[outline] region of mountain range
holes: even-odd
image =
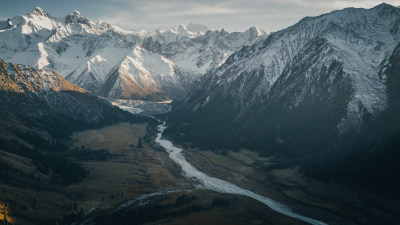
[[[169,126],[165,133],[179,143],[190,143],[198,148],[219,150],[252,149],[269,156],[274,156],[283,161],[279,165],[301,165],[305,172],[327,179],[334,178],[381,188],[388,193],[387,187],[393,180],[388,173],[397,167],[395,161],[400,157],[396,148],[400,127],[395,116],[399,97],[397,84],[399,75],[397,58],[400,41],[400,9],[387,4],[382,4],[370,9],[347,8],[315,17],[307,17],[292,26],[260,38],[251,45],[245,46],[231,55],[221,66],[206,74],[200,81],[196,82],[192,90],[185,98],[174,102],[174,109],[168,116]],[[398,183],[391,187],[399,187]]]
[[[382,4],[370,9],[348,8],[314,17],[306,17],[288,28],[268,34],[254,26],[243,32],[228,32],[224,30],[212,30],[207,26],[195,24],[180,25],[169,30],[143,31],[128,31],[104,22],[95,23],[76,11],[61,18],[54,17],[38,7],[28,14],[14,17],[0,23],[0,153],[28,159],[43,179],[24,173],[4,161],[0,161],[2,182],[23,187],[31,183],[60,183],[66,185],[80,182],[87,174],[81,163],[68,156],[69,151],[103,157],[108,150],[86,151],[83,147],[72,149],[70,135],[76,131],[100,127],[123,121],[140,123],[147,140],[156,134],[155,120],[130,114],[114,106],[103,98],[119,98],[115,102],[128,102],[137,99],[155,101],[173,99],[171,111],[158,117],[166,120],[167,128],[162,135],[182,146],[191,148],[188,157],[198,149],[211,150],[221,154],[248,149],[268,158],[268,163],[255,163],[246,167],[265,173],[294,168],[313,183],[315,178],[331,185],[328,189],[335,191],[337,182],[349,187],[366,188],[387,197],[388,201],[376,202],[371,201],[371,210],[360,215],[372,214],[373,221],[357,216],[350,218],[362,224],[378,224],[384,216],[377,208],[396,210],[400,197],[400,183],[395,175],[400,169],[400,119],[400,9],[387,4]],[[387,214],[397,219],[396,213],[386,210]],[[312,205],[320,204],[319,199],[311,199]],[[382,202],[391,203],[381,208]],[[287,198],[291,194],[281,191]]]
[[[49,70],[38,70],[29,66],[11,63],[6,63],[0,59],[0,83],[1,117],[1,140],[8,142],[12,142],[12,140],[21,141],[13,135],[20,133],[36,131],[50,138],[53,136],[64,136],[74,130],[79,130],[90,127],[94,127],[112,123],[121,120],[132,120],[132,115],[117,108],[107,101],[97,97],[76,85],[66,80],[61,76],[53,71]]]
[[[48,70],[39,70],[26,65],[6,63],[0,59],[0,150],[2,157],[0,161],[0,175],[2,183],[18,186],[24,186],[38,182],[68,184],[81,181],[87,173],[83,167],[63,155],[70,149],[70,136],[73,132],[108,125],[119,122],[152,122],[144,118],[137,117],[114,106],[107,101],[96,96],[68,81],[54,71]],[[47,178],[43,179],[25,173],[18,169],[18,165],[3,160],[8,157],[27,160],[35,166],[33,170]]]
[[[11,18],[6,21],[0,21],[0,58],[8,62],[30,65],[38,69],[51,69],[63,76],[68,80],[93,93],[104,97],[136,99],[161,100],[182,96],[193,82],[198,79],[206,72],[214,69],[223,63],[230,54],[239,49],[244,45],[250,44],[266,33],[255,26],[244,32],[211,31],[207,26],[194,24],[183,25],[167,30],[158,30],[153,32],[141,31],[127,31],[104,22],[94,23],[77,11],[57,19],[38,7],[28,14]]]

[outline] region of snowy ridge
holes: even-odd
[[[350,79],[353,92],[347,106],[347,114],[338,126],[344,130],[349,123],[360,124],[365,113],[375,114],[385,109],[387,104],[385,77],[382,72],[387,65],[387,60],[400,38],[399,28],[400,12],[398,8],[386,4],[382,4],[371,9],[358,9],[350,8],[311,18],[305,18],[298,23],[288,28],[272,34],[262,39],[258,39],[252,46],[247,46],[231,55],[214,73],[209,73],[203,81],[204,93],[198,102],[204,102],[208,96],[219,96],[212,92],[223,92],[225,96],[230,96],[236,101],[235,105],[240,105],[245,110],[257,102],[265,102],[266,96],[271,95],[270,91],[278,79],[283,79],[282,74],[295,73],[290,69],[296,62],[298,56],[304,53],[310,46],[317,45],[319,40],[324,40],[325,45],[328,52],[307,70],[302,73],[306,77],[315,76],[315,71],[328,66],[334,61],[342,64],[344,75]],[[299,99],[307,100],[300,95]],[[300,103],[298,102],[291,107],[295,107]],[[322,54],[320,51],[313,54]],[[254,79],[258,79],[255,85]],[[203,89],[202,84],[198,88]]]
[[[149,35],[156,39],[159,43],[167,43],[180,40],[180,39],[185,38],[195,38],[205,34],[210,28],[207,27],[203,25],[200,25],[191,23],[187,27],[183,24],[180,25],[169,30],[162,30],[164,29],[157,30],[155,34],[153,34]]]
[[[200,77],[208,71],[212,71],[225,62],[229,55],[238,50],[245,45],[249,45],[259,38],[265,35],[265,32],[255,27],[253,27],[243,32],[237,32],[229,33],[222,29],[221,31],[213,31],[209,30],[205,34],[195,38],[186,38],[161,45],[156,44],[159,42],[153,40],[153,38],[145,40],[143,45],[148,49],[159,53],[165,56],[175,63],[183,74],[189,74],[196,79]]]
[[[48,122],[52,122],[64,124],[75,121],[81,124],[97,124],[101,121],[108,121],[120,116],[124,117],[125,113],[113,106],[107,101],[91,94],[87,91],[68,81],[54,71],[48,70],[39,70],[26,65],[7,63],[0,59],[0,98],[2,103],[1,108],[3,116],[8,114],[19,123],[35,126],[36,122],[25,122],[28,121],[36,121],[40,123],[42,119]],[[48,123],[41,125],[47,127]]]
[[[223,63],[229,55],[243,46],[252,42],[264,33],[258,29],[258,32],[228,33],[224,31],[211,31],[207,26],[195,24],[181,25],[169,30],[158,30],[153,32],[143,31],[128,31],[104,22],[94,23],[77,11],[69,14],[62,18],[55,18],[37,6],[30,14],[15,17],[5,21],[0,21],[0,57],[9,62],[14,62],[33,66],[39,69],[52,69],[68,79],[95,94],[110,97],[149,99],[155,98],[159,100],[181,96],[195,80],[202,76],[207,71],[212,70]],[[139,55],[134,53],[137,45],[142,46]]]

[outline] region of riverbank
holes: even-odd
[[[88,173],[81,182],[67,186],[54,184],[31,183],[24,186],[16,186],[12,182],[0,184],[0,200],[8,205],[9,218],[13,218],[20,224],[62,224],[64,219],[65,224],[69,224],[73,221],[79,220],[81,211],[84,215],[89,212],[93,213],[100,209],[112,209],[124,202],[141,195],[161,190],[192,188],[192,184],[182,177],[180,169],[170,160],[165,152],[157,150],[151,147],[144,141],[148,129],[147,124],[140,124],[121,123],[110,126],[74,133],[71,137],[73,141],[70,151],[64,154],[73,156],[73,160],[82,165]],[[1,158],[7,157],[8,161],[18,165],[23,172],[28,171],[35,176],[39,175],[31,161],[23,157],[10,154],[2,154]],[[139,147],[139,140],[142,140],[142,146]]]
[[[70,224],[75,221],[79,223],[88,219],[103,218],[114,218],[113,212],[122,204],[141,196],[161,191],[166,194],[151,197],[145,202],[138,202],[124,209],[120,214],[158,209],[165,218],[153,216],[158,212],[151,212],[150,216],[141,218],[151,224],[193,224],[197,222],[201,224],[248,224],[262,224],[266,221],[271,221],[275,224],[305,224],[278,214],[262,204],[252,199],[235,195],[222,194],[211,191],[194,189],[192,183],[182,176],[180,166],[169,159],[167,152],[159,148],[154,148],[145,142],[149,127],[145,124],[139,124],[120,123],[111,126],[74,133],[71,137],[74,142],[70,150],[76,154],[85,153],[85,158],[79,161],[89,173],[81,182],[67,186],[54,185],[17,187],[5,184],[0,186],[2,200],[8,204],[8,218],[13,219],[20,224]],[[21,168],[28,169],[32,167],[31,162],[20,157],[13,159],[21,163]],[[193,199],[179,206],[167,208],[166,205],[175,203],[178,199],[187,198]],[[170,194],[171,190],[179,190]],[[142,147],[138,146],[141,139]],[[96,153],[102,153],[99,158]],[[13,156],[6,156],[11,160]],[[201,206],[194,209],[193,206]],[[131,224],[129,220],[125,224]],[[189,194],[187,190],[192,190]]]
[[[187,160],[194,166],[210,176],[225,179],[237,185],[254,191],[290,205],[298,212],[317,218],[325,218],[325,221],[332,221],[333,224],[365,224],[365,221],[370,221],[366,224],[396,224],[396,213],[400,210],[399,205],[389,199],[386,199],[367,190],[363,190],[356,187],[348,187],[335,183],[316,181],[305,176],[296,168],[288,168],[264,169],[269,168],[276,162],[273,158],[260,157],[257,153],[246,150],[228,152],[225,154],[217,154],[213,151],[209,151],[196,149],[186,149],[184,153]]]
[[[89,214],[85,221],[93,221],[97,224],[107,224],[111,222],[121,224],[132,224],[132,220],[128,219],[130,215],[136,215],[135,219],[141,218],[138,223],[160,224],[194,224],[201,221],[197,224],[215,224],[215,220],[220,224],[263,224],[267,221],[276,224],[306,224],[300,221],[288,217],[275,212],[261,203],[248,197],[221,193],[194,188],[192,184],[181,175],[181,167],[169,159],[166,151],[160,149],[156,150],[145,144],[148,160],[157,158],[165,163],[173,165],[158,169],[152,168],[155,164],[149,164],[144,171],[152,178],[152,170],[154,175],[161,179],[169,176],[173,178],[167,186],[167,181],[152,183],[147,187],[131,187],[131,198],[118,205],[99,206],[92,205],[95,210]],[[143,138],[147,129],[146,125],[136,126],[125,124],[118,125],[74,134],[77,146],[83,145],[91,149],[107,148],[110,153],[118,155],[125,155],[124,159],[125,163],[139,163],[129,158],[143,151],[134,147],[131,153],[127,153],[126,148],[139,145],[139,139],[132,136],[126,137],[129,129],[133,129],[133,133]],[[118,174],[114,174],[115,178],[121,179],[128,174],[138,182],[143,179],[143,176],[136,176],[139,172],[123,168],[113,169],[117,170],[124,169]],[[103,164],[102,169],[108,171],[107,167],[117,166],[118,164],[109,165]],[[137,170],[142,171],[144,164],[139,164]],[[142,200],[141,196],[148,196]],[[145,195],[136,195],[141,192]],[[141,157],[141,161],[147,157]],[[182,198],[186,200],[180,203]],[[140,201],[136,201],[139,196]],[[140,215],[134,214],[140,212]]]
[[[155,195],[143,202],[139,201],[122,210],[120,216],[141,212],[149,212],[151,216],[159,213],[166,217],[142,217],[146,224],[196,224],[216,224],[263,224],[267,223],[278,224],[306,224],[300,221],[275,212],[260,202],[248,197],[198,189],[194,189],[193,183],[182,176],[181,166],[171,161],[166,151],[155,145],[146,143],[148,130],[153,130],[145,124],[121,123],[99,129],[77,132],[71,137],[75,140],[73,148],[83,152],[97,152],[103,150],[109,153],[106,158],[82,160],[82,164],[89,172],[88,176],[80,183],[67,186],[50,185],[43,189],[25,187],[21,188],[5,185],[1,186],[3,200],[14,200],[13,204],[9,204],[12,216],[23,224],[45,224],[60,223],[63,216],[79,214],[81,210],[86,217],[82,220],[116,218],[114,211],[122,204],[141,196],[161,191],[163,195]],[[252,151],[229,152],[225,155],[217,154],[210,151],[185,149],[184,155],[188,162],[209,176],[216,177],[266,196],[290,206],[296,212],[325,221],[340,221],[335,224],[355,224],[353,216],[361,217],[383,212],[373,210],[374,203],[387,204],[383,201],[374,199],[366,201],[363,195],[354,195],[351,189],[331,184],[322,184],[302,176],[295,168],[266,171],[262,169],[275,160],[261,157]],[[389,202],[385,207],[388,219],[397,208]],[[15,159],[29,167],[27,160]],[[181,204],[178,199],[192,199]],[[185,190],[187,191],[167,192],[173,190]],[[131,224],[127,220],[125,224]]]
[[[196,168],[188,162],[183,154],[185,150],[181,148],[174,146],[172,142],[166,139],[162,138],[162,134],[166,128],[165,124],[163,124],[158,126],[159,132],[156,137],[155,142],[164,148],[169,154],[169,158],[181,166],[183,176],[194,183],[196,187],[221,193],[232,194],[236,194],[246,196],[254,199],[264,204],[274,211],[278,213],[298,220],[309,224],[316,225],[326,225],[327,223],[302,215],[297,212],[293,211],[289,206],[270,198],[271,197],[264,196],[247,189],[238,186],[225,180],[210,176],[204,173]]]

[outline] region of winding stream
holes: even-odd
[[[223,180],[217,178],[211,177],[200,171],[191,165],[185,158],[182,153],[183,149],[174,146],[171,141],[162,138],[162,134],[166,128],[165,123],[158,126],[159,132],[155,141],[161,145],[169,154],[169,158],[171,159],[182,167],[182,173],[188,180],[198,182],[198,186],[205,189],[215,191],[221,193],[237,194],[247,196],[261,202],[269,207],[273,210],[279,213],[305,222],[314,225],[328,225],[326,223],[313,219],[300,215],[293,211],[287,206],[270,198],[263,196],[246,189],[237,186],[233,184]]]

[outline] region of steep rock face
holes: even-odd
[[[330,146],[330,150],[319,155],[305,160],[302,164],[303,171],[307,174],[325,180],[334,180],[347,183],[351,183],[364,186],[399,202],[400,196],[398,190],[400,186],[400,181],[393,178],[393,171],[399,171],[400,152],[398,151],[400,144],[400,121],[398,118],[400,111],[400,44],[398,44],[389,58],[389,64],[384,73],[387,78],[386,82],[387,86],[387,109],[383,112],[378,114],[375,119],[365,122],[360,132],[354,135],[346,135],[336,146]]]
[[[47,70],[41,70],[43,71],[36,70],[29,66],[20,65],[11,63],[6,63],[0,59],[0,69],[1,73],[0,90],[5,92],[26,93],[45,93],[63,91],[67,91],[86,92],[85,90],[72,83],[67,81],[55,72]]]
[[[49,69],[53,70],[82,87],[97,95],[116,98],[130,98],[154,100],[160,100],[182,96],[191,84],[208,70],[214,69],[224,61],[230,54],[244,45],[252,42],[264,33],[258,29],[253,28],[243,33],[229,33],[222,31],[223,35],[215,35],[221,33],[217,31],[211,32],[208,27],[196,24],[182,25],[169,30],[159,30],[154,32],[140,31],[127,31],[103,22],[96,24],[76,11],[62,18],[55,18],[39,8],[35,8],[31,13],[0,22],[0,57],[9,62],[14,62],[32,66],[39,69]],[[138,57],[135,52],[137,48],[141,49]],[[130,69],[126,69],[129,63]]]
[[[243,32],[237,32],[229,33],[223,30],[219,31],[213,31],[209,30],[203,35],[193,38],[184,37],[178,40],[164,43],[153,37],[146,38],[143,42],[144,47],[152,51],[165,56],[175,63],[182,73],[186,74],[193,80],[197,79],[208,71],[212,71],[224,63],[227,58],[234,52],[238,50],[243,46],[252,44],[257,39],[261,36],[265,35],[265,32],[256,27],[253,27]]]
[[[138,45],[134,46],[127,45],[125,49],[118,50],[114,47],[105,47],[103,52],[96,55],[85,64],[82,65],[65,77],[72,82],[87,88],[92,92],[99,95],[117,98],[119,97],[130,98],[150,97],[155,98],[159,95],[160,101],[165,95],[170,95],[174,96],[179,94],[184,88],[186,84],[180,79],[179,75],[175,70],[174,63],[161,55],[150,52]],[[120,51],[120,55],[106,54],[108,50],[116,52]]]
[[[308,153],[317,151],[334,143],[340,135],[359,129],[362,124],[387,108],[386,79],[384,72],[389,64],[388,60],[400,37],[399,29],[400,13],[399,9],[385,3],[368,10],[350,8],[311,18],[306,18],[292,26],[256,41],[253,45],[244,47],[230,56],[222,66],[204,76],[195,89],[187,98],[175,104],[175,111],[170,116],[170,128],[166,131],[180,141],[194,141],[197,145],[210,146],[215,143],[220,148],[250,147],[264,151],[276,152],[289,150],[297,156],[305,152],[293,150],[301,144]]]
[[[161,29],[156,31],[156,32],[148,34],[150,36],[154,38],[158,42],[162,44],[182,40],[180,39],[191,38],[195,38],[205,34],[208,30],[210,30],[207,26],[190,23],[187,27],[183,24],[182,24],[169,30],[165,30]]]
[[[12,180],[10,184],[18,186],[35,185],[35,182],[39,182],[43,185],[68,184],[80,182],[87,173],[83,167],[70,157],[72,142],[70,136],[73,132],[105,126],[120,122],[152,122],[151,120],[138,117],[113,106],[109,102],[91,94],[85,90],[66,80],[55,72],[48,70],[38,70],[28,66],[0,61],[0,151],[3,156],[11,156],[28,162],[32,162],[32,166],[25,163],[23,167],[27,166],[31,168],[29,173],[22,172],[16,164],[1,169],[2,183],[6,179]],[[9,160],[9,157],[2,157],[2,160]]]
[[[0,90],[1,94],[0,98],[2,103],[1,108],[1,114],[6,117],[11,117],[18,121],[30,121],[36,123],[44,119],[46,123],[58,123],[62,124],[66,121],[80,121],[82,127],[103,123],[107,120],[129,119],[129,115],[116,108],[106,101],[94,96],[85,90],[66,80],[55,72],[48,70],[38,70],[28,66],[10,63],[6,63],[0,59]]]

